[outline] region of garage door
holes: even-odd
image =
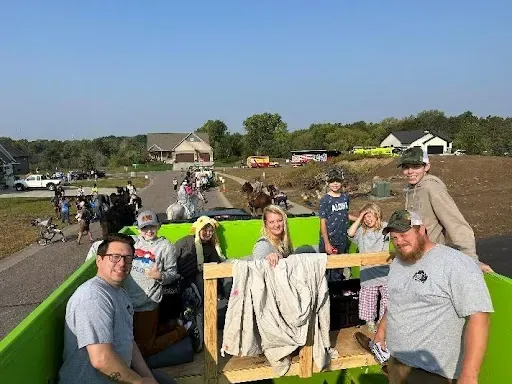
[[[443,154],[443,148],[445,148],[441,145],[442,146],[428,146],[427,149],[427,153],[430,154]]]
[[[177,163],[190,162],[194,162],[194,154],[192,153],[177,153],[176,156],[176,161]]]

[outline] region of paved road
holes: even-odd
[[[66,227],[66,234],[70,237],[67,243],[57,242],[45,247],[34,244],[19,252],[0,261],[0,325],[0,340],[68,277],[75,271],[80,264],[84,261],[90,245],[86,239],[82,239],[82,244],[76,244],[77,225]],[[172,177],[177,176],[180,180],[180,172],[168,171],[150,174],[153,182],[139,193],[143,201],[144,208],[153,209],[163,218],[167,207],[176,198],[172,185]],[[208,200],[207,208],[224,206],[228,204],[223,196],[214,189],[206,193]],[[101,237],[101,231],[98,223],[92,223],[91,228],[94,238]]]

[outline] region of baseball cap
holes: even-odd
[[[390,218],[386,227],[382,231],[384,235],[388,234],[391,231],[406,232],[414,226],[421,225],[423,224],[423,220],[421,218],[417,213],[406,210],[398,210],[393,213]]]
[[[147,210],[140,213],[137,218],[137,227],[140,229],[147,226],[157,226],[160,224],[157,216],[155,212],[148,210]]]
[[[398,161],[398,168],[405,164],[420,165],[429,164],[429,160],[428,155],[421,147],[412,147],[403,151]]]
[[[344,173],[342,169],[333,168],[333,169],[328,170],[327,175],[327,181],[329,182],[338,181],[340,182],[344,180]]]

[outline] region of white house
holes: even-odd
[[[398,131],[390,133],[380,144],[381,147],[396,147],[407,148],[416,146],[420,147],[429,154],[436,154],[451,153],[452,147],[452,140],[445,136],[436,133],[432,133],[427,130],[416,130],[412,131]]]
[[[207,133],[190,132],[192,133],[147,133],[147,149],[152,159],[172,164],[174,169],[186,169],[192,165],[196,165],[213,166],[213,150],[209,143],[209,137]]]

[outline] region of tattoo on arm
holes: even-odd
[[[121,377],[121,373],[119,372],[114,372],[108,376],[108,379],[111,381],[115,382],[119,382]]]

